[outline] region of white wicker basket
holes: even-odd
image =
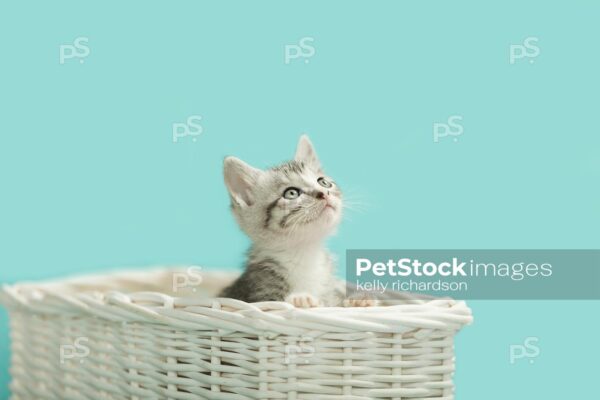
[[[10,314],[12,347],[12,399],[178,399],[350,399],[453,399],[452,375],[454,370],[453,335],[472,319],[470,310],[464,303],[446,299],[408,301],[404,304],[364,308],[329,308],[297,309],[283,302],[246,303],[235,300],[209,297],[233,279],[232,275],[203,273],[201,285],[173,291],[173,277],[182,273],[178,268],[121,273],[36,284],[20,284],[4,287],[0,298]]]

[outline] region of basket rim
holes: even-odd
[[[178,297],[156,291],[135,291],[111,290],[111,286],[140,283],[148,279],[149,274],[172,274],[186,267],[155,267],[148,269],[140,269],[94,274],[85,274],[64,279],[57,279],[1,285],[0,302],[12,313],[24,313],[58,317],[97,318],[120,323],[147,323],[163,325],[172,329],[211,330],[217,329],[222,333],[237,332],[270,336],[283,334],[288,335],[304,335],[308,326],[315,332],[340,333],[361,332],[397,333],[417,329],[426,334],[436,331],[457,331],[472,322],[471,310],[464,301],[459,301],[448,298],[412,299],[406,304],[395,304],[370,307],[319,307],[308,309],[296,308],[287,302],[272,302],[247,303],[236,299],[213,297]],[[209,269],[202,275],[215,282],[231,281],[239,273],[217,271]],[[85,288],[89,286],[89,290],[68,292],[78,287]]]

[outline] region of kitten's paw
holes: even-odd
[[[371,307],[380,306],[380,301],[368,294],[361,294],[359,295],[348,298],[343,301],[343,307]]]
[[[318,299],[310,294],[306,293],[292,293],[284,300],[298,308],[305,308],[316,307],[320,305],[320,303]]]

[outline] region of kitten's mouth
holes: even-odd
[[[323,208],[322,212],[326,212],[324,211],[330,209],[333,211],[337,210],[336,209],[336,207],[329,203],[327,203]]]

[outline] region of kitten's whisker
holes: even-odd
[[[356,205],[348,204],[344,204],[343,207],[344,210],[349,210],[347,211],[354,212],[363,213],[367,211],[366,207],[363,207],[363,205]]]

